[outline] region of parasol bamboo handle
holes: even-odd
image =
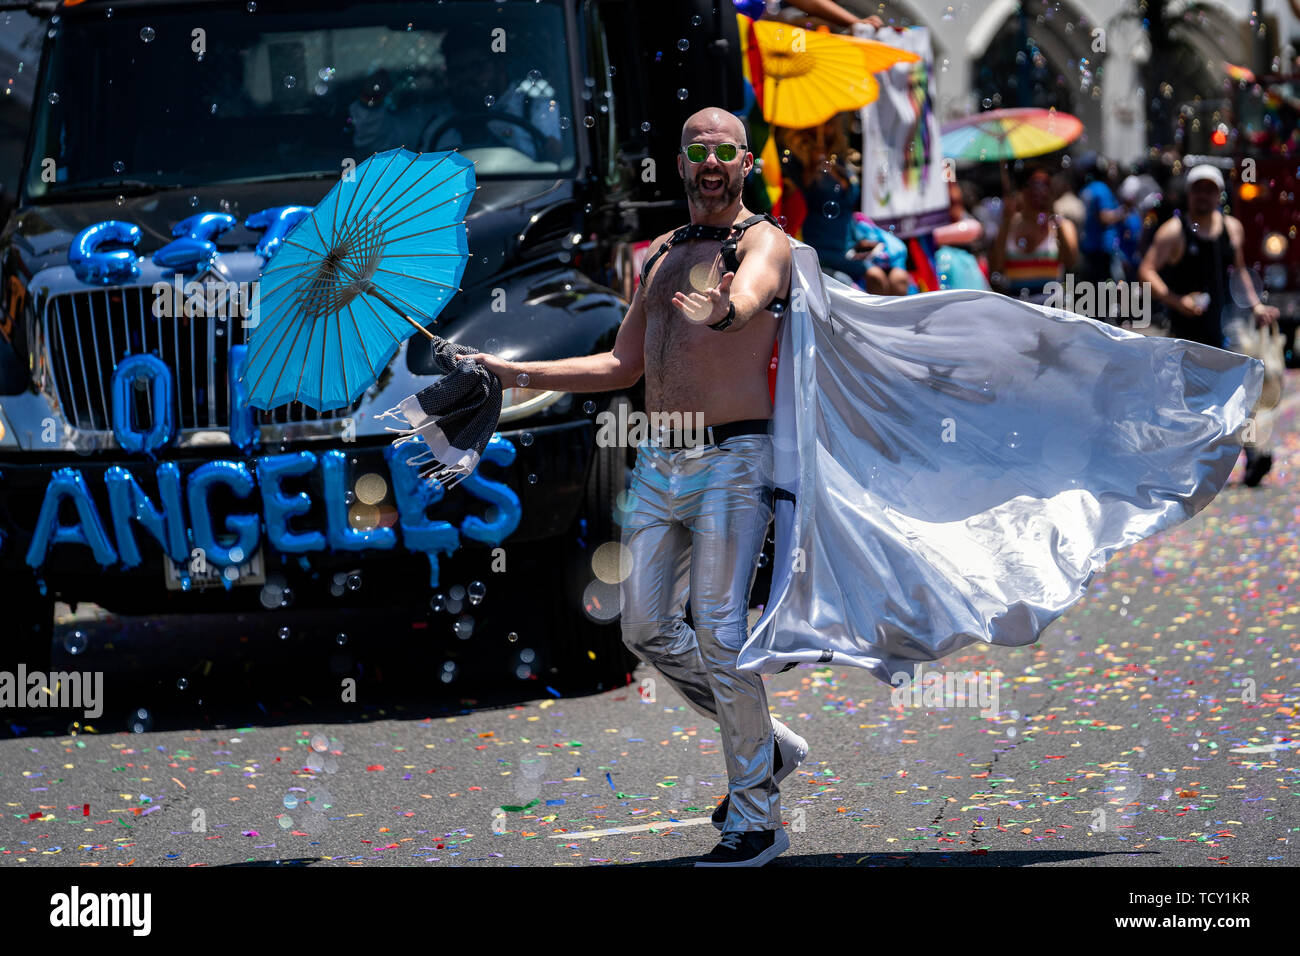
[[[431,341],[437,339],[434,335],[404,312],[403,310],[388,299],[372,285],[366,291],[391,309],[408,322]]]

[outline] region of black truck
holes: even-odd
[[[449,641],[465,610],[504,632],[521,626],[513,591],[493,584],[496,570],[537,585],[540,658],[523,667],[558,685],[622,682],[631,662],[619,636],[617,586],[592,572],[595,549],[616,537],[631,451],[595,443],[597,415],[642,401],[641,391],[587,396],[509,387],[498,433],[475,477],[443,495],[415,491],[393,475],[392,438],[374,416],[435,380],[427,338],[408,337],[374,386],[350,407],[320,413],[297,403],[265,411],[243,407],[230,368],[252,332],[237,299],[209,293],[254,286],[284,209],[311,206],[370,154],[399,146],[418,151],[458,150],[476,163],[477,192],[468,213],[470,260],[434,331],[455,342],[528,361],[610,349],[632,293],[638,244],[687,220],[674,157],[684,116],[707,104],[738,111],[745,103],[735,12],[728,0],[542,0],[522,2],[176,2],[85,0],[2,5],[37,20],[43,35],[21,169],[6,177],[0,264],[0,641],[7,659],[48,660],[54,601],[93,602],[122,615],[264,609],[269,628],[289,609],[410,602],[428,609]],[[279,554],[266,532],[266,461],[311,452],[312,469],[281,473],[275,493],[311,502],[292,522],[299,531],[322,530],[326,548]],[[167,390],[122,375],[142,354],[166,366]],[[122,439],[166,424],[166,442],[150,451],[132,451]],[[214,466],[252,482],[199,483],[195,471]],[[459,591],[475,580],[489,582],[485,600],[464,602]],[[234,540],[257,541],[248,554],[229,547]]]

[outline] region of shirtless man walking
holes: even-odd
[[[487,366],[509,387],[525,372],[531,387],[572,392],[601,392],[630,388],[645,374],[647,412],[687,423],[701,413],[708,440],[693,444],[683,432],[659,432],[639,446],[622,538],[633,565],[621,588],[621,624],[624,642],[676,687],[693,709],[720,725],[730,793],[712,816],[723,839],[697,866],[762,866],[789,847],[789,838],[780,822],[778,784],[806,757],[808,743],[769,714],[762,675],[736,669],[737,656],[748,635],[748,598],[773,510],[773,451],[768,366],[792,276],[789,239],[770,216],[753,216],[739,198],[754,161],[743,122],[722,108],[707,108],[692,115],[684,124],[677,166],[685,186],[691,223],[652,242],[641,282],[609,353],[551,361],[509,362],[481,352],[464,357]],[[683,617],[688,596],[694,628]]]

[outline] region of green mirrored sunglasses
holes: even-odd
[[[727,162],[734,161],[739,153],[748,147],[744,145],[738,146],[732,143],[722,143],[711,146],[700,143],[692,143],[683,150],[690,161],[697,164],[705,161],[712,150],[720,162]]]

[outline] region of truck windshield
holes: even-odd
[[[33,149],[24,181],[26,199],[51,201],[94,193],[145,192],[158,188],[340,175],[375,152],[399,146],[421,151],[457,148],[478,163],[478,177],[556,176],[574,168],[574,128],[563,8],[556,3],[445,3],[320,3],[296,12],[265,12],[254,4],[212,4],[67,15],[55,28],[37,96]]]

